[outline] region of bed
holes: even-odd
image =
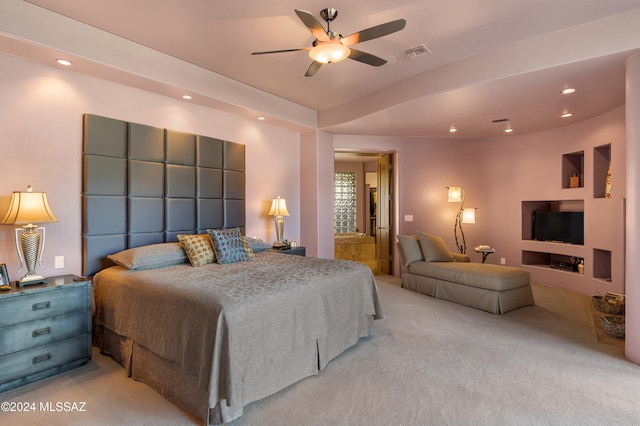
[[[359,233],[339,233],[334,235],[334,255],[335,259],[353,260],[364,264],[374,271],[377,271],[377,263],[375,237]]]
[[[191,414],[205,424],[220,424],[241,417],[245,405],[274,393],[306,377],[318,374],[331,360],[369,334],[372,319],[383,318],[382,309],[375,280],[369,268],[356,262],[301,257],[269,252],[256,253],[250,261],[227,264],[210,263],[201,267],[194,267],[187,263],[153,269],[133,270],[118,266],[107,268],[94,276],[95,314],[95,342],[103,352],[111,355],[126,368],[132,378],[147,383],[167,399]]]
[[[270,251],[254,252],[243,235],[245,223],[245,146],[237,143],[88,114],[83,117],[83,179],[82,212],[83,275],[93,277],[94,305],[94,344],[122,364],[132,378],[145,383],[204,424],[221,424],[240,418],[246,405],[274,393],[306,377],[318,374],[329,362],[371,332],[372,321],[383,317],[377,285],[369,267],[352,261],[300,257]],[[203,254],[196,248],[205,240],[212,246]]]

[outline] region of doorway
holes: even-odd
[[[349,260],[360,260],[355,253],[371,252],[363,263],[367,263],[377,274],[393,274],[393,244],[394,236],[392,231],[393,207],[391,194],[393,185],[392,154],[382,153],[340,152],[336,151],[334,164],[335,178],[335,202],[336,258],[344,258],[341,253],[350,252]],[[345,230],[353,235],[352,240],[361,242],[366,240],[366,246],[344,247],[346,237]],[[353,176],[354,186],[352,203],[345,199],[345,194],[350,192],[343,187],[349,180],[348,176]],[[349,219],[348,214],[354,214],[353,220]]]

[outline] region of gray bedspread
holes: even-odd
[[[98,329],[105,329],[132,340],[136,344],[173,363],[187,376],[196,377],[198,389],[208,395],[208,407],[201,408],[207,412],[190,413],[199,419],[229,421],[241,416],[245,405],[275,392],[324,368],[330,360],[369,334],[370,320],[384,317],[375,279],[369,268],[356,262],[310,258],[265,252],[257,254],[251,261],[224,265],[214,264],[196,267],[186,264],[145,271],[133,271],[117,266],[99,272],[94,278],[95,322]]]

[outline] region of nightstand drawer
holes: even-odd
[[[38,320],[26,322],[6,327],[0,327],[0,356],[16,352],[57,341],[88,333],[89,329],[89,314],[86,309],[83,311],[78,311]]]
[[[8,355],[0,356],[0,392],[11,388],[23,383],[33,382],[33,375],[44,372],[49,373],[41,375],[44,377],[84,363],[90,359],[89,335],[85,334],[74,338],[56,342]],[[77,365],[73,361],[78,361]],[[10,383],[18,381],[18,383]]]
[[[55,287],[34,293],[19,293],[14,297],[6,297],[0,298],[0,327],[43,318],[70,312],[87,309],[87,305],[89,285],[74,287]]]

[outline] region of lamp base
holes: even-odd
[[[16,281],[16,285],[19,287],[23,287],[27,285],[39,284],[43,283],[46,284],[47,282],[47,278],[37,274],[28,274],[20,280]]]
[[[277,249],[283,249],[288,247],[288,245],[286,243],[282,242],[275,242],[272,246],[272,248]]]

